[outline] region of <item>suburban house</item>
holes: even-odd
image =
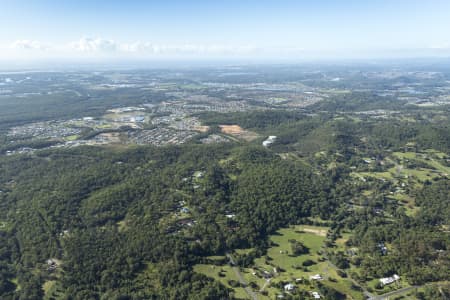
[[[396,274],[392,275],[394,276],[379,279],[379,281],[380,281],[382,285],[387,285],[399,280],[400,278],[400,276]]]
[[[310,276],[310,280],[321,280],[324,278],[319,274],[315,274],[317,275]]]
[[[290,283],[288,285],[287,283],[284,287],[284,290],[288,292],[292,291],[294,290],[296,286]]]

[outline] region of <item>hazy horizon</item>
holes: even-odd
[[[246,61],[250,62],[267,61],[286,61],[419,58],[450,58],[450,40],[445,29],[450,27],[450,2],[438,0],[425,1],[385,0],[367,2],[346,0],[342,1],[228,1],[224,2],[194,1],[86,1],[67,2],[46,0],[40,1],[19,1],[3,1],[0,5],[0,25],[3,29],[0,35],[0,64],[12,63],[31,64],[38,62],[93,61],[114,62],[137,61]]]

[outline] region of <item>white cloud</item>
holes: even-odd
[[[239,47],[215,45],[197,45],[193,44],[177,45],[157,45],[147,42],[136,42],[128,44],[126,43],[119,45],[118,50],[124,52],[141,54],[164,55],[219,55],[242,54],[249,54],[258,52],[258,48],[247,46]]]
[[[120,45],[119,50],[124,52],[139,53],[155,53],[156,51],[156,47],[152,44],[149,42],[144,42],[136,41],[138,42],[129,43],[125,43]]]
[[[48,49],[48,46],[43,45],[41,42],[33,40],[16,40],[18,41],[14,41],[11,45],[11,48],[16,49],[35,50],[44,50]]]
[[[246,55],[261,52],[261,49],[250,46],[234,46],[212,45],[198,45],[194,44],[174,45],[160,45],[147,42],[138,41],[129,43],[120,43],[110,40],[99,38],[92,38],[84,37],[79,40],[68,44],[68,49],[76,50],[80,52],[95,53],[107,53],[119,55],[155,56],[162,55]]]
[[[69,45],[70,48],[77,51],[86,52],[114,52],[119,48],[117,43],[112,40],[108,40],[99,38],[94,38],[96,39],[84,37],[79,40],[71,43]]]
[[[29,57],[74,58],[97,58],[101,57],[108,58],[168,58],[172,57],[197,58],[212,57],[210,58],[231,57],[253,57],[280,56],[298,55],[304,49],[287,47],[273,48],[256,47],[248,45],[186,44],[175,44],[169,45],[155,44],[148,41],[137,41],[125,43],[99,37],[83,37],[75,41],[56,44],[45,44],[39,41],[31,40],[18,40],[9,45],[7,49],[3,50],[0,44],[0,56],[25,58]]]
[[[435,44],[430,46],[429,48],[432,49],[439,50],[443,50],[450,49],[450,42],[443,42],[445,43]]]

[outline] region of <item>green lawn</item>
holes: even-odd
[[[326,230],[329,229],[325,227],[305,226],[295,226],[295,228],[280,229],[277,235],[271,236],[270,240],[276,244],[278,244],[278,246],[271,247],[268,251],[267,255],[274,260],[271,263],[286,270],[291,270],[293,265],[298,265],[308,259],[318,260],[318,256],[316,252],[320,249],[325,239]],[[310,249],[308,255],[292,256],[290,242],[288,242],[293,239],[301,242]],[[256,264],[264,262],[264,258],[260,258],[255,261]],[[309,232],[298,233],[305,230],[311,231]],[[315,231],[322,234],[320,235],[313,232]]]
[[[58,283],[54,280],[49,280],[45,282],[44,283],[42,288],[44,291],[44,299],[50,299],[50,298],[55,296],[56,292],[56,283]]]
[[[234,252],[239,255],[242,255],[247,254],[253,251],[255,249],[251,248],[246,248],[248,249],[235,249]]]
[[[364,172],[352,173],[354,174],[358,177],[364,177],[362,178],[369,177],[373,177],[378,179],[393,180],[394,178],[392,173],[388,171],[384,172]]]
[[[65,137],[65,140],[68,141],[73,141],[78,139],[79,137],[79,135],[72,135]]]
[[[16,290],[14,291],[20,291],[21,289],[21,287],[18,281],[18,278],[14,278],[10,280],[12,281],[11,282],[16,286]]]
[[[228,288],[233,288],[228,284],[229,280],[233,280],[238,281],[238,279],[235,274],[231,266],[226,265],[222,266],[218,266],[203,264],[198,264],[194,266],[194,271],[205,275],[218,281]],[[235,292],[235,297],[239,299],[248,299],[248,295],[242,287],[234,288],[233,289]],[[223,276],[218,276],[220,272]]]
[[[11,224],[5,221],[0,221],[0,231],[7,231],[11,230],[12,227]]]
[[[405,152],[394,152],[392,155],[399,159],[408,159],[413,161],[415,160],[430,166],[430,168],[440,172],[444,174],[450,174],[450,167],[445,166],[435,159],[435,158],[439,159],[443,159],[447,156],[441,152],[434,152],[433,150],[429,150],[425,153]]]
[[[379,281],[378,277],[377,279],[373,279],[370,281],[366,282],[367,287],[369,287],[373,289],[374,293],[379,295],[393,291],[397,290],[401,288],[409,287],[410,286],[403,277],[397,282],[385,286],[381,289],[375,289],[375,286]]]
[[[420,209],[419,207],[415,206],[415,203],[413,198],[403,193],[396,193],[392,195],[389,195],[387,198],[396,200],[403,204],[406,210],[406,214],[410,216],[412,216],[416,214]]]
[[[263,286],[268,295],[264,296],[258,293],[258,298],[263,299],[274,299],[283,291],[277,286],[281,282],[289,282],[296,285],[298,289],[308,291],[317,290],[313,282],[307,283],[310,276],[317,274],[321,274],[324,279],[322,283],[335,289],[345,294],[350,295],[352,299],[363,299],[362,293],[351,289],[352,284],[349,280],[338,276],[335,270],[328,261],[320,261],[321,255],[317,252],[322,250],[325,239],[329,228],[322,226],[296,225],[278,230],[276,234],[269,236],[273,246],[267,250],[267,255],[255,259],[254,266],[240,270],[242,275],[248,283],[254,282],[258,287],[254,290],[259,291]],[[195,271],[217,280],[226,286],[231,288],[227,281],[231,280],[237,280],[236,276],[232,268],[228,265],[216,266],[205,264],[199,264],[194,267]],[[301,242],[309,249],[309,253],[296,256],[292,255],[291,243],[288,240],[295,240]],[[343,234],[343,237],[336,242],[343,248],[345,242],[351,234],[347,232]],[[265,271],[270,272],[273,276],[268,283],[261,275]],[[235,289],[237,297],[241,295],[247,299],[246,291],[240,288]],[[312,266],[307,266],[305,270],[301,264],[307,260],[311,260],[315,262]],[[234,252],[240,254],[245,254],[253,249],[239,249]],[[306,279],[306,282],[295,282],[301,278]],[[327,278],[332,278],[336,280],[334,283]],[[222,276],[218,275],[222,272]]]

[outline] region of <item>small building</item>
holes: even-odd
[[[377,246],[380,250],[382,255],[387,255],[388,250],[386,246],[385,247],[384,243],[378,243]]]
[[[296,286],[290,283],[289,283],[285,285],[284,288],[285,291],[290,292],[294,290],[295,290]]]
[[[321,280],[324,278],[319,274],[314,275],[310,276],[310,280]]]
[[[197,171],[195,172],[194,172],[193,176],[197,178],[202,178],[204,174],[202,171]]]
[[[267,147],[274,143],[277,137],[275,136],[270,136],[264,141],[263,141],[262,145],[265,147]]]
[[[314,299],[321,299],[321,297],[319,293],[315,291],[312,291],[311,294]]]
[[[273,277],[271,273],[265,270],[264,270],[262,274],[262,277],[266,279],[269,279]]]
[[[132,122],[136,122],[140,123],[145,121],[145,117],[143,116],[135,116],[131,118],[131,119]]]
[[[56,261],[55,260],[50,258],[51,259],[47,259],[46,264],[47,262],[47,271],[52,272],[50,271],[54,271],[57,267],[58,266]]]
[[[399,280],[400,278],[400,276],[396,274],[392,275],[394,276],[379,279],[380,283],[383,285],[388,285]]]

